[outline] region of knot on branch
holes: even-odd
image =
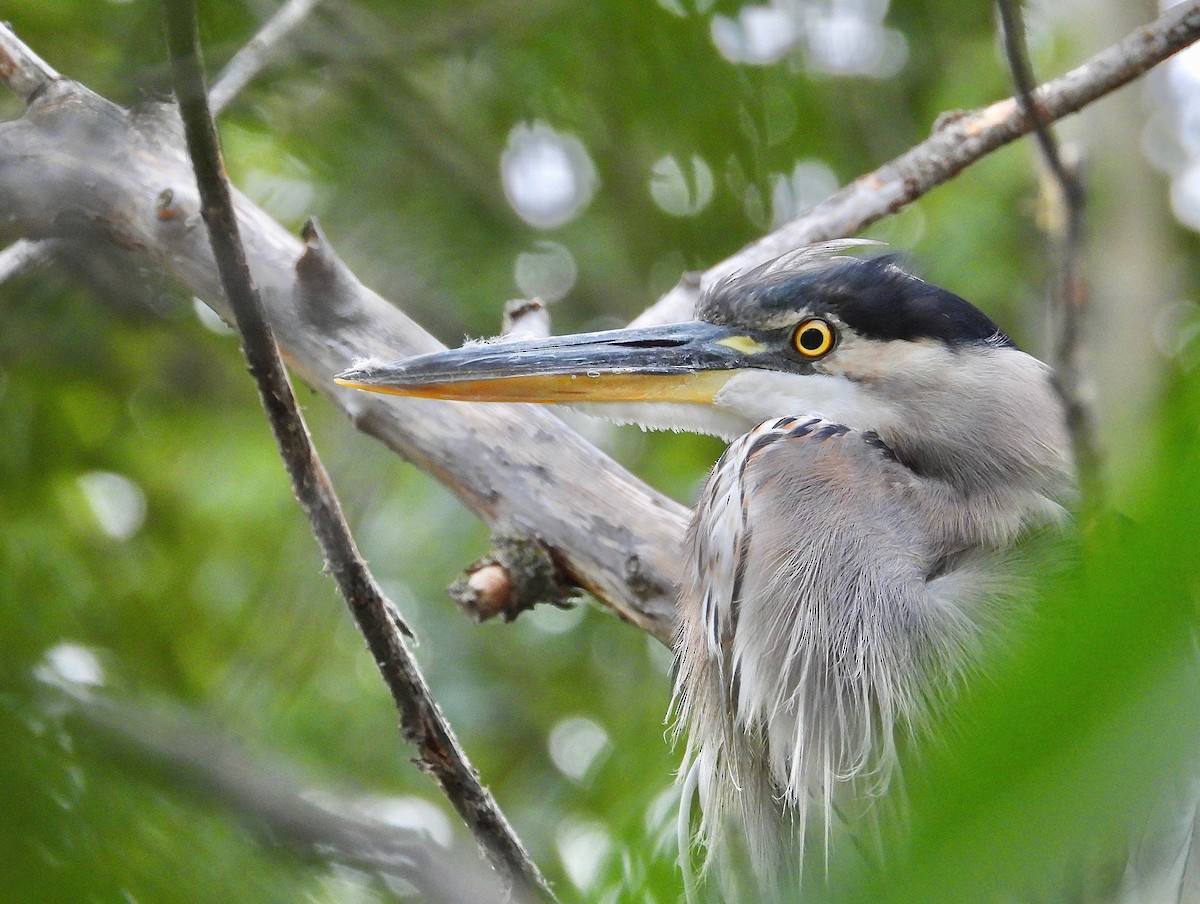
[[[497,534],[492,537],[492,551],[467,568],[464,573],[449,586],[448,593],[461,610],[478,623],[500,615],[507,623],[539,603],[548,603],[565,609],[578,589],[565,579],[547,547],[539,540],[528,535]]]
[[[176,199],[174,190],[169,187],[163,189],[156,197],[154,206],[157,219],[164,222],[174,220],[180,216],[182,211]]]
[[[357,320],[360,314],[358,296],[360,284],[326,238],[315,217],[309,217],[300,233],[305,245],[304,251],[295,263],[296,280],[295,297],[299,311],[313,324],[332,329]]]
[[[935,134],[957,123],[960,123],[971,115],[971,111],[959,109],[945,110],[937,116],[931,128],[931,134]]]

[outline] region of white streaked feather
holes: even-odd
[[[728,277],[726,281],[744,281],[756,285],[824,268],[837,261],[848,259],[844,252],[865,248],[886,246],[884,242],[862,238],[842,238],[806,245],[785,253],[763,264],[744,272],[739,271]]]
[[[734,441],[714,470],[698,504],[689,538],[690,572],[685,579],[674,710],[688,738],[684,769],[703,803],[698,838],[711,852],[743,847],[767,897],[795,889],[811,830],[818,829],[826,855],[839,811],[859,822],[891,781],[898,761],[897,736],[917,729],[975,661],[999,620],[995,607],[1011,605],[1017,586],[1004,578],[1006,553],[980,545],[984,536],[1011,541],[1013,532],[1042,519],[1049,505],[1041,495],[950,501],[937,483],[915,475],[862,433],[819,418],[775,418]],[[952,537],[941,527],[949,519],[958,527]],[[1023,510],[1015,516],[1003,506],[1007,501]],[[927,580],[945,558],[945,570]]]

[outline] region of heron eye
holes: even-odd
[[[806,358],[818,358],[824,356],[832,349],[835,339],[835,334],[831,325],[822,319],[809,319],[802,322],[793,333],[792,342],[795,349]]]

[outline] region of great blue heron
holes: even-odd
[[[739,849],[768,887],[781,875],[794,874],[807,846],[862,794],[886,784],[896,759],[896,736],[917,724],[974,662],[1011,601],[1010,550],[1024,531],[1065,518],[1074,473],[1064,416],[1046,365],[1018,349],[989,318],[960,297],[907,273],[891,255],[862,259],[840,255],[847,242],[805,249],[712,287],[699,302],[697,321],[675,325],[469,346],[393,363],[361,365],[337,377],[345,386],[417,396],[490,401],[564,402],[620,422],[735,437],[706,482],[687,537],[686,573],[679,599],[676,706],[687,740],[684,773],[701,800],[700,838],[712,850]]]

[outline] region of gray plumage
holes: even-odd
[[[702,809],[697,836],[729,878],[744,864],[754,879],[733,898],[749,901],[770,893],[794,897],[804,864],[827,850],[838,825],[869,826],[874,802],[895,778],[898,745],[923,727],[1023,606],[1017,548],[1025,534],[1065,520],[1074,485],[1068,433],[1048,367],[1022,351],[988,317],[961,298],[911,275],[893,257],[851,258],[841,254],[859,241],[809,247],[709,288],[692,323],[472,346],[392,363],[369,362],[339,376],[345,385],[402,394],[473,400],[563,402],[619,422],[709,433],[733,439],[702,491],[688,534],[681,592],[674,711],[685,745],[681,829],[689,835],[694,795]]]
[[[709,850],[733,850],[747,858],[765,891],[782,891],[798,880],[801,861],[828,840],[836,812],[854,819],[893,778],[897,737],[918,728],[938,702],[978,661],[980,648],[1011,615],[1020,593],[1014,569],[1006,567],[1016,541],[1029,529],[1066,518],[1061,503],[1071,496],[1071,470],[1066,429],[1047,366],[1020,351],[975,308],[910,276],[887,259],[814,268],[808,255],[797,270],[783,266],[720,286],[702,307],[708,318],[755,316],[772,326],[786,326],[817,315],[839,326],[839,346],[814,363],[807,379],[832,383],[816,407],[803,396],[732,443],[703,489],[688,535],[675,694],[680,731],[687,737],[684,770],[697,788],[703,813],[698,837]],[[878,294],[880,303],[901,309],[915,297],[926,315],[923,335],[911,323],[870,322],[862,286]],[[719,315],[721,297],[738,300],[734,315]],[[859,329],[848,323],[847,305],[854,305]],[[938,318],[939,303],[952,316]]]

